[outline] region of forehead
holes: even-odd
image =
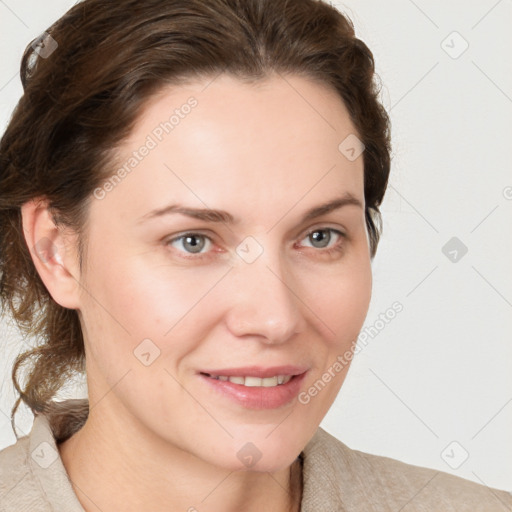
[[[363,158],[348,159],[338,146],[349,137],[356,137],[356,132],[347,110],[338,94],[326,86],[302,77],[277,75],[255,83],[245,83],[226,75],[162,89],[150,99],[141,113],[131,134],[117,150],[117,168],[125,167],[124,178],[109,195],[109,200],[117,200],[121,208],[126,201],[126,194],[130,196],[130,209],[144,210],[149,202],[182,199],[197,207],[212,206],[227,209],[238,197],[242,205],[263,208],[276,203],[290,206],[304,195],[324,197],[326,192],[349,192],[363,200]]]

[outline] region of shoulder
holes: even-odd
[[[333,506],[332,510],[339,510],[333,504],[342,505],[344,510],[400,510],[404,512],[440,510],[447,512],[512,511],[512,495],[508,492],[491,488],[436,470],[412,465],[386,457],[374,455],[352,449],[324,430],[319,428],[303,452],[304,476],[304,497],[312,503],[309,509],[322,506],[322,496],[314,489],[320,489],[323,496],[329,496]]]
[[[30,434],[21,438],[14,444],[0,451],[0,512],[20,512],[29,511],[48,512],[53,511],[84,512],[74,492],[61,458],[57,444],[58,440],[72,433],[72,428],[78,428],[83,420],[84,416],[74,419],[63,412],[67,410],[65,405],[59,404],[56,409],[57,413],[54,417],[47,415],[38,415],[34,418],[34,422]],[[74,413],[77,405],[74,400],[68,404]],[[86,407],[81,407],[80,411],[85,411]]]
[[[14,444],[0,451],[0,502],[2,505],[2,511],[6,511],[39,510],[43,511],[50,510],[45,503],[41,501],[41,489],[38,482],[34,479],[29,462],[29,449],[30,441],[27,435],[21,438]]]

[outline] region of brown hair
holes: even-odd
[[[342,97],[364,146],[364,188],[371,257],[375,255],[381,228],[379,208],[387,186],[390,164],[389,118],[379,101],[372,52],[355,35],[351,21],[325,2],[317,0],[98,0],[86,0],[77,4],[47,30],[44,48],[55,50],[47,55],[33,42],[25,49],[20,72],[24,91],[0,144],[0,291],[2,308],[12,314],[22,331],[35,337],[38,346],[17,356],[11,376],[19,396],[12,410],[12,422],[21,400],[35,413],[44,411],[68,377],[84,370],[84,350],[82,332],[77,311],[62,307],[53,300],[37,273],[23,235],[20,206],[37,196],[47,198],[56,222],[74,229],[79,236],[80,267],[84,261],[87,209],[93,191],[111,171],[113,150],[130,132],[145,102],[164,85],[182,83],[187,80],[227,73],[246,81],[264,80],[271,72],[301,75],[331,86]],[[18,381],[18,372],[30,362],[24,387]]]

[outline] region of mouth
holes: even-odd
[[[249,409],[275,409],[286,405],[294,400],[299,393],[306,374],[309,369],[305,367],[291,366],[281,366],[269,368],[253,367],[202,371],[198,373],[208,387],[229,400]]]

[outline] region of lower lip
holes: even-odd
[[[258,410],[271,409],[275,409],[284,406],[296,398],[300,391],[302,382],[307,372],[293,377],[290,381],[285,384],[269,387],[257,386],[259,387],[249,387],[227,381],[223,381],[209,377],[203,374],[198,375],[218,392],[226,396],[245,408]]]

